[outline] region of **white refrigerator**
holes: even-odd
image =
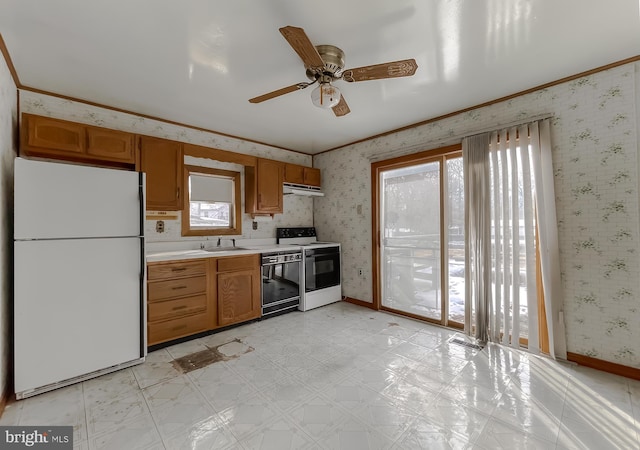
[[[14,204],[14,362],[15,390],[18,399],[24,398],[143,362],[146,355],[146,313],[144,227],[144,174],[135,172],[16,158],[15,163]]]

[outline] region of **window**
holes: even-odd
[[[185,165],[184,182],[185,202],[182,212],[182,236],[227,235],[241,235],[241,213],[240,172]]]

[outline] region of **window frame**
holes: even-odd
[[[241,235],[242,231],[241,188],[241,173],[239,172],[200,166],[184,165],[183,188],[184,198],[182,213],[182,236],[212,236]],[[232,207],[230,208],[231,216],[230,220],[231,224],[228,228],[204,228],[192,229],[190,223],[190,203],[189,176],[192,174],[197,174],[214,175],[227,177],[232,179],[234,184],[233,194],[234,196]]]

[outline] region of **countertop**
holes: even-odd
[[[275,244],[253,245],[238,245],[238,248],[228,247],[213,247],[202,249],[179,250],[163,251],[152,251],[146,253],[146,262],[153,262],[177,260],[203,258],[220,257],[267,253],[272,252],[300,249],[302,247],[295,245],[284,245]]]

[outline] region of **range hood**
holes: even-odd
[[[288,195],[295,195],[317,197],[323,197],[324,193],[320,191],[320,187],[313,187],[309,186],[292,184],[288,183],[284,183],[283,190],[283,194]]]

